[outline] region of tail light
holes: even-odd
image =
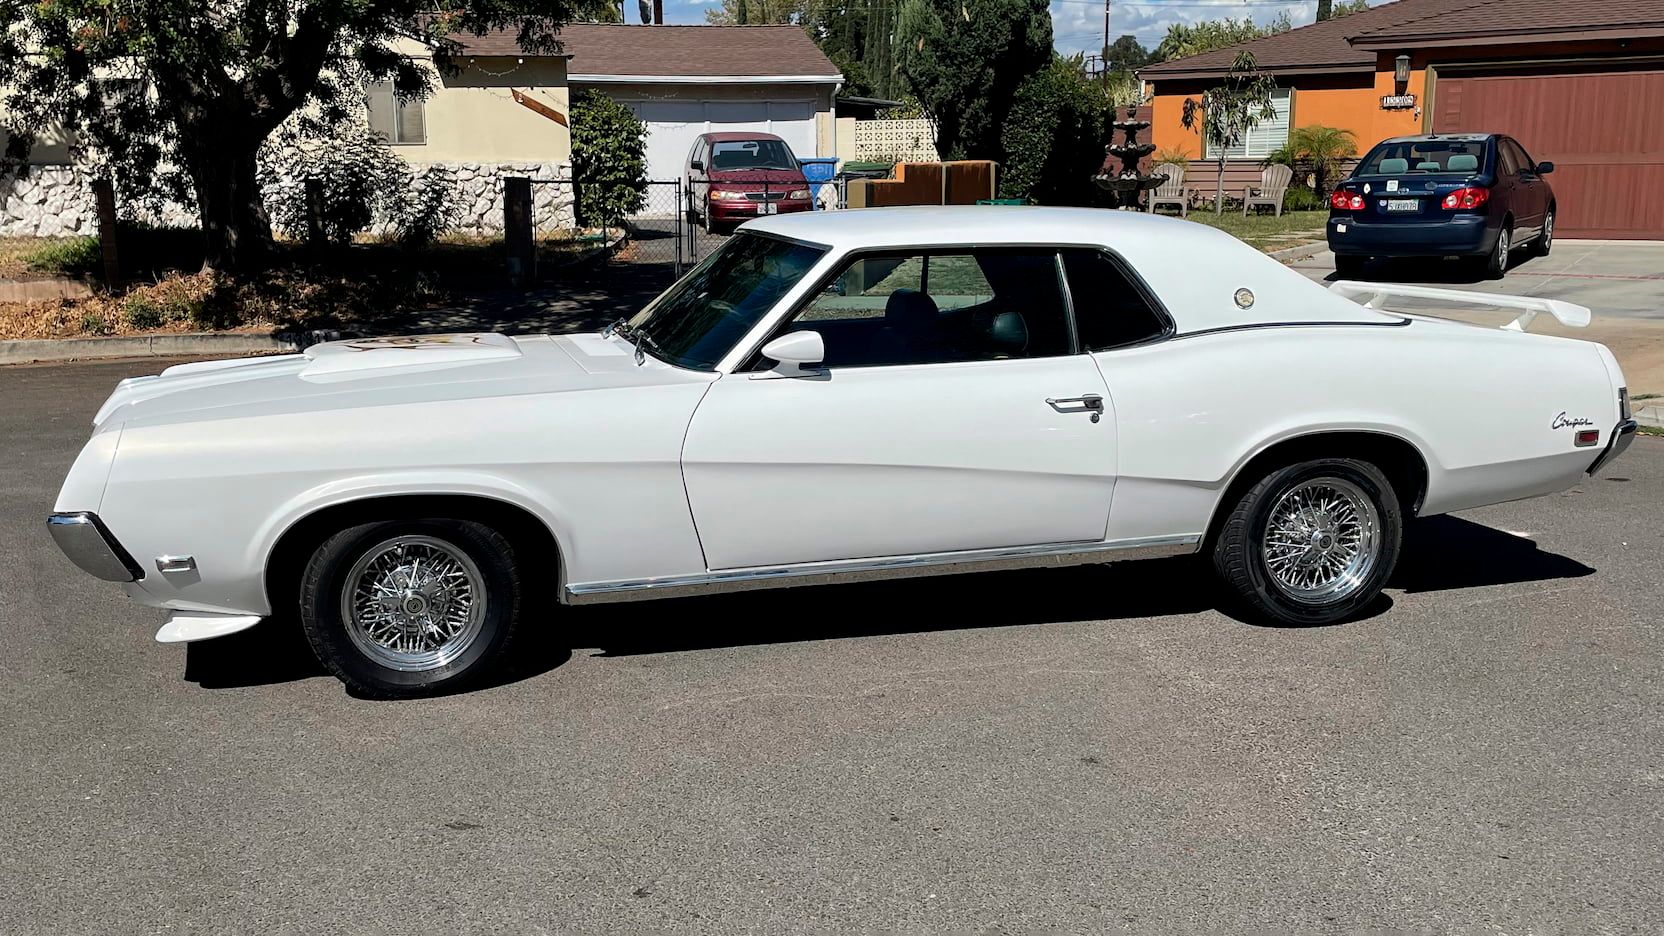
[[[1356,211],[1364,209],[1365,204],[1364,199],[1360,194],[1338,190],[1333,192],[1330,199],[1331,207],[1335,209]]]
[[[1632,418],[1631,403],[1627,386],[1619,388],[1619,398],[1620,420],[1626,420]]]
[[[1490,193],[1488,188],[1480,187],[1465,187],[1448,193],[1443,200],[1442,207],[1449,210],[1478,208],[1488,201]]]

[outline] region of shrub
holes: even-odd
[[[148,296],[142,293],[129,294],[122,304],[122,314],[130,328],[141,331],[155,329],[161,327],[165,321],[163,311],[159,305]]]
[[[1018,89],[1000,140],[1005,157],[1000,169],[999,196],[1006,198],[1025,198],[1044,204],[1085,205],[1094,202],[1096,191],[1091,179],[1103,165],[1113,103],[1100,85],[1084,77],[1078,59],[1055,56],[1049,64],[1026,79]]]
[[[1301,211],[1318,210],[1327,208],[1328,204],[1327,200],[1311,188],[1303,186],[1291,186],[1287,191],[1284,198],[1283,207],[1285,211]]]
[[[648,179],[645,158],[646,128],[628,107],[593,89],[580,93],[571,106],[571,122],[573,177],[577,184],[577,222],[581,227],[611,226],[645,206]]]
[[[433,243],[439,235],[457,226],[460,221],[462,207],[457,197],[457,183],[449,167],[432,166],[418,177],[413,178],[408,194],[398,205],[393,220],[398,241],[408,247],[422,247]]]
[[[1329,182],[1338,172],[1343,161],[1357,154],[1357,140],[1355,134],[1349,130],[1318,125],[1309,125],[1291,130],[1287,143],[1271,153],[1263,160],[1264,165],[1280,164],[1289,166],[1295,170],[1297,181],[1309,180],[1320,200],[1329,190]]]
[[[304,239],[308,231],[306,180],[318,180],[322,191],[321,221],[325,238],[334,243],[349,243],[357,233],[367,230],[379,218],[394,218],[412,189],[411,168],[394,154],[390,146],[361,121],[349,121],[320,130],[307,123],[283,128],[273,134],[261,151],[258,174],[264,199],[275,226],[292,238]]]
[[[1189,149],[1182,145],[1170,148],[1163,147],[1155,151],[1153,159],[1156,164],[1167,163],[1187,163],[1194,158]]]
[[[102,311],[89,310],[82,313],[81,329],[84,333],[97,336],[109,335],[113,330],[113,326]]]
[[[49,240],[25,254],[22,258],[24,264],[30,271],[60,275],[82,275],[96,273],[101,267],[102,260],[100,239],[94,235],[63,239]]]

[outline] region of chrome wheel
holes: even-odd
[[[1325,604],[1346,598],[1362,587],[1376,566],[1380,551],[1380,516],[1371,498],[1357,485],[1337,477],[1320,477],[1301,483],[1281,495],[1269,514],[1261,554],[1274,586],[1287,597],[1303,604]]]
[[[407,672],[437,669],[450,663],[463,654],[483,630],[487,599],[483,576],[474,562],[454,545],[433,537],[411,535],[392,538],[370,548],[355,562],[345,578],[340,597],[345,629],[354,646],[372,661],[389,668]]]
[[[1554,230],[1554,213],[1551,209],[1546,215],[1540,240],[1539,251],[1544,254],[1548,253],[1552,246]]]

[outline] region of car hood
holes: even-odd
[[[805,177],[800,170],[774,169],[743,169],[739,170],[712,170],[707,175],[710,182],[721,185],[752,184],[760,185],[764,183],[774,184],[789,183],[806,184]]]
[[[315,345],[300,354],[191,363],[168,368],[158,375],[131,378],[121,382],[93,419],[96,427],[114,420],[137,425],[399,404],[534,394],[565,393],[711,380],[716,375],[676,368],[648,356],[637,365],[631,344],[620,338],[593,334],[511,337],[493,332],[348,340]]]

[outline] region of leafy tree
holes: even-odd
[[[781,24],[798,22],[809,4],[807,0],[722,0],[720,6],[705,10],[706,23],[716,25],[738,25]]]
[[[1230,46],[1290,30],[1292,23],[1286,11],[1281,13],[1269,24],[1261,26],[1245,15],[1240,21],[1229,18],[1193,23],[1172,24],[1153,54],[1155,61],[1166,61]]]
[[[1022,198],[1045,204],[1089,204],[1095,191],[1091,180],[1104,162],[1104,141],[1108,139],[1114,102],[1102,83],[1087,79],[1082,70],[1082,59],[1078,55],[1071,58],[1056,56],[1047,66],[1024,81],[1019,88],[1000,138],[1004,155],[999,175],[1001,198]]]
[[[1020,83],[1052,61],[1052,28],[1046,0],[906,0],[897,29],[901,76],[935,125],[937,150],[944,159],[999,159],[1002,153],[999,139]]]
[[[1329,19],[1333,17],[1332,0],[1317,0],[1315,16],[1315,20],[1321,22]]]
[[[1275,89],[1274,79],[1258,71],[1253,55],[1244,50],[1237,55],[1229,72],[1219,85],[1203,93],[1200,100],[1188,97],[1184,100],[1181,119],[1183,127],[1189,130],[1199,127],[1205,140],[1217,152],[1215,214],[1223,211],[1223,182],[1228,149],[1241,143],[1247,131],[1259,122],[1275,116],[1272,94]]]
[[[892,0],[819,0],[805,5],[798,20],[828,58],[838,67],[845,78],[844,92],[853,95],[895,99],[903,95],[895,59],[895,26],[900,5]]]
[[[608,0],[450,0],[438,14],[431,0],[46,0],[0,3],[0,113],[8,114],[7,164],[17,167],[34,143],[33,128],[55,126],[70,132],[76,157],[110,172],[127,200],[164,197],[195,203],[205,240],[205,270],[259,267],[272,245],[271,224],[260,197],[256,154],[275,129],[294,113],[324,124],[363,106],[364,82],[390,79],[401,96],[422,96],[431,86],[433,75],[394,47],[399,37],[420,37],[433,48],[437,67],[450,70],[461,47],[451,36],[511,27],[527,52],[554,50],[560,24],[591,13],[607,17]]]
[[[594,88],[578,94],[571,105],[572,162],[577,191],[576,219],[581,226],[612,226],[641,209],[645,203],[648,180],[645,152],[647,129],[629,108]]]
[[[1342,0],[1334,4],[1332,10],[1330,18],[1337,18],[1364,11],[1370,8],[1369,0]]]
[[[1132,34],[1125,34],[1116,39],[1103,53],[1107,69],[1113,72],[1133,72],[1152,61],[1151,53]]]

